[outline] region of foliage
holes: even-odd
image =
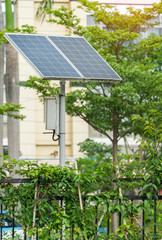
[[[160,65],[161,37],[155,36],[151,36],[147,39],[139,40],[140,34],[148,29],[148,28],[158,24],[155,19],[162,12],[162,3],[155,4],[151,7],[143,10],[128,8],[126,13],[122,14],[115,8],[109,5],[105,5],[94,2],[90,2],[85,0],[81,0],[79,7],[84,8],[93,17],[96,22],[96,26],[84,27],[80,25],[80,20],[75,14],[75,10],[70,10],[62,6],[60,9],[55,10],[47,9],[47,13],[52,17],[49,21],[66,26],[67,29],[74,33],[85,37],[92,45],[123,79],[121,83],[108,82],[104,83],[82,83],[83,88],[78,89],[66,95],[66,112],[72,116],[79,116],[96,130],[109,138],[113,146],[113,161],[117,161],[117,155],[118,143],[120,139],[130,135],[131,133],[142,135],[143,131],[139,124],[134,125],[131,117],[135,114],[142,116],[150,109],[158,109],[161,93],[160,83],[162,78],[160,70]],[[37,86],[33,85],[37,92],[42,92],[41,88],[43,83],[46,89],[46,80]],[[101,22],[105,25],[106,30],[100,29],[97,24]],[[33,83],[30,78],[29,84],[31,88]],[[114,132],[111,136],[110,131]],[[56,93],[52,92],[52,96]],[[42,97],[44,97],[44,92]]]
[[[85,141],[78,144],[80,148],[79,152],[86,154],[87,157],[94,157],[101,156],[103,158],[109,155],[110,156],[112,156],[112,147],[110,146],[108,146],[104,143],[98,143],[90,139],[86,139]]]
[[[46,9],[46,13],[52,15],[53,15],[57,18],[56,19],[52,19],[48,20],[48,22],[52,22],[56,23],[60,25],[64,25],[68,30],[70,28],[75,29],[77,25],[77,29],[76,31],[74,30],[75,33],[79,33],[78,32],[80,28],[80,32],[82,28],[81,26],[78,26],[80,22],[80,19],[74,14],[75,12],[75,10],[70,10],[64,6],[61,6],[61,8],[54,10],[52,10],[49,8]]]
[[[141,41],[135,44],[134,43],[134,48],[130,49],[129,50],[131,54],[127,56],[129,63],[129,64],[141,66],[146,70],[149,69],[161,72],[161,63],[162,59],[161,57],[162,49],[162,45],[161,43],[162,39],[162,35],[158,36],[152,33],[152,34],[148,35],[150,36],[146,39],[141,39]],[[134,62],[132,62],[132,57],[133,59]]]
[[[151,226],[154,204],[152,197],[157,197],[157,192],[161,186],[160,180],[161,162],[158,155],[154,154],[141,163],[132,161],[128,164],[123,160],[118,163],[120,170],[120,174],[117,179],[113,179],[111,172],[117,167],[111,163],[97,166],[92,175],[84,172],[77,174],[72,166],[63,168],[55,166],[51,166],[44,164],[39,165],[35,162],[20,161],[12,160],[12,162],[8,161],[9,157],[5,156],[0,168],[1,179],[6,177],[14,172],[24,179],[30,179],[30,183],[22,183],[15,185],[9,183],[1,184],[1,200],[4,204],[8,212],[12,214],[14,208],[16,220],[22,224],[23,228],[30,236],[38,231],[40,239],[58,239],[63,222],[66,227],[64,231],[66,239],[73,234],[74,239],[80,238],[95,239],[97,225],[95,224],[96,208],[97,206],[97,223],[103,217],[103,228],[107,220],[107,216],[111,217],[114,212],[121,213],[122,218],[126,218],[126,225],[124,224],[119,227],[116,234],[110,234],[109,239],[125,239],[125,233],[127,233],[128,238],[133,240],[141,238],[141,230],[138,224],[139,218],[139,214],[144,207],[140,204],[133,204],[126,196],[132,192],[135,187],[139,189],[139,196],[147,194],[148,200],[145,202],[144,209],[147,210],[146,219],[147,219],[145,227],[147,236],[147,239],[152,239],[153,233],[148,231],[148,226]],[[80,186],[83,203],[83,210],[81,210],[78,195],[78,182]],[[99,233],[97,239],[107,239],[106,233]],[[36,219],[35,226],[33,226],[33,212],[36,211]],[[60,206],[59,199],[64,199],[64,204]],[[122,195],[119,194],[119,188],[122,188]],[[50,230],[51,238],[47,237]],[[114,202],[110,201],[112,199],[116,200]],[[128,156],[130,159],[134,156]],[[143,168],[141,173],[141,164]],[[139,180],[136,180],[138,176]]]
[[[101,178],[100,173],[101,172],[103,168],[105,173],[110,175],[111,177],[113,172],[112,161],[112,147],[107,145],[103,143],[98,143],[90,139],[86,139],[85,141],[78,144],[80,148],[80,152],[84,153],[85,156],[86,157],[77,159],[77,164],[79,172],[89,176],[89,175],[94,176],[95,174],[95,178],[98,179],[97,182],[100,182],[99,185],[100,186],[95,185],[95,188],[99,187],[100,188],[104,188],[104,178],[108,176],[102,176]],[[100,177],[100,181],[99,180],[99,179]]]
[[[30,183],[21,183],[18,185],[13,185],[9,183],[1,184],[1,200],[4,204],[8,212],[12,214],[14,208],[16,219],[22,224],[24,231],[27,231],[30,236],[38,231],[40,239],[50,239],[59,238],[62,224],[64,223],[66,227],[64,231],[66,240],[70,237],[82,239],[84,235],[84,239],[107,239],[106,233],[98,233],[96,237],[96,230],[99,226],[95,224],[96,212],[98,223],[102,217],[103,228],[107,221],[107,216],[111,217],[114,212],[120,213],[122,218],[126,219],[126,224],[122,224],[117,230],[116,234],[111,233],[108,239],[125,239],[125,236],[133,240],[141,238],[141,229],[139,223],[139,215],[144,208],[145,212],[145,232],[148,239],[153,239],[153,235],[152,226],[153,210],[158,191],[161,190],[161,156],[159,151],[159,145],[161,141],[159,127],[157,128],[159,120],[159,113],[154,111],[149,111],[148,116],[145,116],[145,120],[137,116],[134,117],[134,124],[142,122],[145,136],[142,139],[143,147],[148,151],[147,158],[140,162],[135,160],[139,157],[135,155],[123,155],[121,160],[116,163],[108,162],[103,164],[99,164],[90,172],[80,165],[81,173],[77,174],[73,166],[69,167],[56,167],[45,164],[38,165],[36,162],[18,161],[14,160],[10,163],[9,156],[4,156],[4,160],[0,168],[0,179],[7,178],[14,173],[18,174],[21,178],[30,179]],[[138,196],[147,196],[144,206],[139,203],[134,205],[126,196],[132,193],[135,188],[138,189]],[[84,203],[81,211],[78,195],[78,183],[80,187],[82,199]],[[117,178],[113,178],[113,173],[116,168],[116,164],[120,170]],[[36,211],[36,225],[33,227],[33,212]],[[98,157],[107,158],[99,151],[97,151]],[[65,203],[61,206],[58,201],[63,198]],[[160,221],[157,217],[157,228],[159,228]],[[160,232],[155,238],[160,239]],[[120,188],[122,191],[122,195],[118,193]],[[47,237],[50,230],[51,238]],[[154,141],[156,135],[156,146]],[[110,199],[114,199],[113,203]],[[83,143],[83,150],[85,148]]]
[[[40,78],[30,76],[29,80],[24,83],[23,82],[24,87],[26,87],[30,88],[35,89],[41,101],[43,102],[45,97],[52,97],[56,96],[57,92],[58,94],[60,90],[59,91],[59,86],[57,84],[53,83],[51,83],[52,81],[43,80]],[[21,82],[20,84],[22,84]]]
[[[142,161],[141,167],[141,171],[144,176],[144,180],[148,183],[143,187],[142,191],[144,191],[149,198],[153,192],[157,192],[158,190],[156,186],[161,183],[162,158],[161,151],[162,130],[162,126],[161,122],[162,114],[155,110],[150,110],[147,115],[144,116],[146,117],[134,116],[134,118],[135,124],[140,122],[144,130],[144,133],[141,145],[145,154],[146,158],[144,164]],[[151,177],[153,171],[154,173],[155,177],[153,181],[152,181]],[[152,190],[148,192],[148,188],[149,190],[151,186]],[[145,170],[143,172],[143,168],[144,166]]]
[[[21,178],[30,179],[30,182],[17,185],[6,183],[1,183],[1,200],[4,204],[8,212],[12,214],[14,208],[16,219],[22,224],[24,231],[27,231],[29,236],[33,235],[38,231],[40,239],[59,239],[62,223],[67,227],[64,229],[65,239],[69,239],[69,236],[78,239],[107,239],[106,233],[98,232],[97,236],[95,230],[99,228],[95,221],[97,215],[97,223],[102,219],[102,224],[100,228],[106,227],[108,216],[110,219],[114,212],[120,213],[122,218],[126,220],[126,224],[121,224],[115,233],[110,233],[109,239],[128,239],[133,240],[141,238],[140,215],[141,211],[145,210],[145,232],[147,239],[154,239],[153,226],[152,224],[155,205],[155,201],[158,191],[161,190],[161,156],[159,150],[160,139],[161,133],[156,126],[159,120],[159,112],[149,111],[149,114],[144,119],[136,116],[134,118],[134,124],[140,120],[142,121],[145,135],[142,140],[143,146],[148,151],[147,158],[140,162],[135,160],[139,157],[135,155],[123,155],[121,160],[116,163],[109,162],[103,164],[99,164],[90,172],[81,166],[81,173],[76,173],[74,166],[66,167],[52,166],[45,164],[37,164],[36,162],[18,161],[15,160],[9,161],[9,156],[4,156],[4,160],[0,168],[0,178],[10,178],[9,175],[14,173],[18,174]],[[132,194],[133,190],[138,188],[138,195],[147,197],[143,204],[139,203],[134,204],[126,197]],[[80,187],[83,203],[83,210],[81,210],[78,194],[78,183]],[[117,165],[120,170],[116,178],[112,177]],[[157,215],[157,229],[160,229],[160,219]],[[33,226],[33,215],[35,210],[36,212],[36,221]],[[161,232],[158,230],[157,239],[161,239]],[[60,205],[60,199],[64,199],[64,204]],[[161,208],[160,201],[157,206],[157,210]],[[156,136],[156,148],[154,142],[155,135]],[[106,158],[101,152],[102,158]],[[51,235],[49,237],[49,230]],[[119,189],[123,192],[120,193]]]
[[[0,114],[3,115],[7,115],[8,117],[12,117],[16,119],[21,119],[22,121],[25,117],[24,115],[20,114],[19,113],[20,109],[24,108],[20,106],[22,105],[17,104],[13,104],[5,103],[5,104],[0,106]]]
[[[126,14],[122,14],[113,6],[111,6],[106,4],[104,5],[97,2],[93,2],[95,3],[86,0],[82,0],[78,1],[82,4],[82,6],[86,7],[87,12],[90,12],[91,16],[93,16],[94,17],[96,22],[103,22],[106,26],[108,30],[109,30],[126,29],[130,31],[130,33],[133,32],[141,32],[141,27],[144,32],[148,27],[156,25],[158,23],[153,23],[148,21],[151,19],[155,19],[162,11],[162,5],[161,3],[157,4],[152,4],[154,5],[150,8],[144,8],[144,10],[139,9],[127,8],[127,12]]]
[[[7,43],[7,40],[4,36],[5,33],[21,33],[25,34],[26,33],[35,34],[36,32],[36,28],[33,26],[31,26],[27,24],[23,25],[22,24],[21,28],[13,28],[13,29],[9,31],[10,30],[4,29],[4,30],[0,32],[0,44]]]
[[[161,111],[161,106],[159,103],[159,111],[158,111],[155,109],[149,109],[147,113],[142,117],[138,115],[134,115],[133,118],[134,124],[140,124],[141,126],[144,130],[144,134],[145,142],[142,143],[145,144],[146,144],[147,148],[152,146],[152,148],[157,150],[160,146],[162,139],[162,115],[160,109]]]
[[[20,231],[15,231],[14,234],[14,240],[23,240],[24,238],[23,230],[18,230]],[[10,231],[6,231],[2,233],[2,236],[4,240],[13,240],[12,235],[12,230],[8,230]]]
[[[111,53],[118,61],[120,61],[125,58],[129,53],[133,45],[132,41],[137,39],[140,35],[141,31],[146,31],[148,28],[158,24],[155,19],[162,11],[162,3],[155,4],[150,8],[144,8],[144,10],[139,9],[135,10],[132,8],[128,8],[126,13],[122,14],[114,7],[107,4],[104,5],[97,2],[90,2],[86,0],[79,0],[80,6],[89,13],[94,19],[96,26],[84,27],[79,24],[80,20],[75,14],[74,10],[71,11],[64,7],[62,7],[56,10],[47,9],[47,13],[54,16],[48,21],[66,26],[66,28],[70,30],[75,34],[84,36],[101,55],[102,52],[105,57],[107,53]],[[102,22],[107,30],[100,29],[97,24]]]
[[[44,20],[45,16],[45,11],[47,8],[51,9],[52,5],[52,3],[55,1],[53,0],[41,0],[41,1],[37,9],[36,13],[36,17],[40,19],[42,19],[42,22]]]
[[[73,116],[78,116],[84,120],[89,124],[95,129],[109,138],[113,142],[111,135],[109,135],[109,131],[117,131],[117,142],[121,138],[133,132],[136,134],[141,134],[141,130],[140,125],[133,125],[131,120],[131,116],[135,114],[143,114],[150,107],[156,107],[157,109],[161,93],[161,89],[159,87],[159,81],[160,77],[159,73],[150,73],[142,72],[136,69],[130,70],[131,69],[126,69],[124,74],[122,74],[125,81],[121,84],[117,84],[113,87],[109,86],[109,84],[104,84],[99,83],[95,84],[90,83],[88,84],[84,84],[85,89],[80,89],[67,94],[66,105],[66,109],[67,113]],[[151,87],[154,85],[154,88]]]

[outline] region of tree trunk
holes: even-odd
[[[10,31],[14,28],[14,20],[12,10],[12,1],[10,0],[5,0],[6,15],[6,28],[9,32]]]
[[[118,146],[117,133],[116,129],[114,129],[113,134],[113,163],[116,163],[117,161]],[[116,177],[116,172],[115,175],[114,177]]]
[[[117,161],[118,145],[118,127],[117,120],[117,116],[114,112],[113,119],[113,163],[116,163]],[[112,215],[112,219],[111,232],[114,233],[115,233],[117,228],[118,228],[118,215],[119,214],[115,213]],[[115,178],[116,176],[116,172],[115,172],[113,177]],[[115,188],[115,182],[113,185],[113,188]]]
[[[0,44],[0,105],[3,105],[3,91],[4,69],[4,44]],[[3,117],[4,116],[0,115],[0,154],[3,154]],[[2,7],[1,4],[1,0],[0,1],[0,30],[1,32],[4,28],[3,19]]]
[[[6,98],[8,103],[20,104],[19,103],[19,86],[16,84],[19,82],[18,77],[18,58],[16,50],[8,43],[6,45],[6,77],[5,81],[6,91]],[[14,159],[14,158],[18,160],[19,158],[19,121],[18,119],[14,119],[10,117],[8,117],[7,129],[8,139],[8,153],[11,158]]]
[[[5,82],[6,90],[6,98],[8,103],[20,104],[19,103],[19,86],[16,84],[19,82],[18,75],[18,57],[17,53],[12,46],[8,43],[7,45],[6,43],[6,78]],[[18,120],[8,117],[7,127],[8,143],[8,153],[11,157],[12,158],[19,159],[19,120]],[[6,14],[6,26],[7,30],[11,31],[14,27],[14,22],[12,10],[12,4],[11,0],[5,0]]]

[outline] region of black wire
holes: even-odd
[[[59,140],[60,136],[58,134],[56,139],[55,137],[56,133],[54,129],[53,131],[52,140],[55,141]]]

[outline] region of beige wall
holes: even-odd
[[[15,5],[15,23],[17,27],[20,27],[25,24],[34,25],[34,4],[33,0],[20,0],[22,1],[17,1]]]
[[[130,5],[128,4],[135,5],[145,5],[152,4],[156,2],[157,3],[158,3],[162,0],[98,0],[98,2],[101,2],[109,4],[120,5],[124,4],[125,5]]]
[[[48,163],[55,164],[59,162],[53,159],[59,159],[59,150],[58,141],[53,143],[51,134],[43,134],[46,130],[45,131],[44,112],[44,106],[39,100],[34,90],[28,89],[23,88],[25,87],[20,87],[20,102],[24,109],[22,110],[22,114],[26,115],[25,120],[21,121],[20,126],[20,143],[21,159],[52,159]],[[35,13],[40,1],[36,0],[21,0],[16,2],[15,9],[15,22],[17,27],[20,27],[24,24],[28,24],[37,27],[37,31],[39,34],[64,35],[70,34],[66,30],[64,26],[59,26],[53,23],[42,22],[35,18]],[[79,156],[77,143],[82,141],[88,137],[88,129],[87,125],[81,120],[77,118],[71,118],[70,116],[66,116],[66,158],[69,159],[74,158]],[[19,54],[19,67],[20,81],[26,81],[30,75],[39,77],[38,75],[26,61]],[[68,0],[60,1],[62,0],[54,0],[54,8],[59,8],[62,4],[68,8],[74,9],[77,7],[77,3],[73,1],[71,2]],[[76,14],[82,19],[80,24],[86,25],[86,14],[81,9],[77,9]],[[71,89],[68,82],[66,84],[66,90],[68,93]],[[48,17],[47,15],[46,19],[47,21]]]

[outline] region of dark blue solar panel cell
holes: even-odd
[[[59,52],[49,41],[45,36],[36,35],[8,34],[7,35],[11,41],[19,50],[29,61],[43,76],[44,77],[53,77],[58,78],[56,77],[71,78],[80,78],[80,76],[77,72],[67,61]]]
[[[80,72],[85,78],[94,79],[112,79],[121,80],[121,79],[117,73],[113,70],[93,48],[84,38],[78,37],[67,37],[49,36],[49,37],[52,41],[65,55]]]

